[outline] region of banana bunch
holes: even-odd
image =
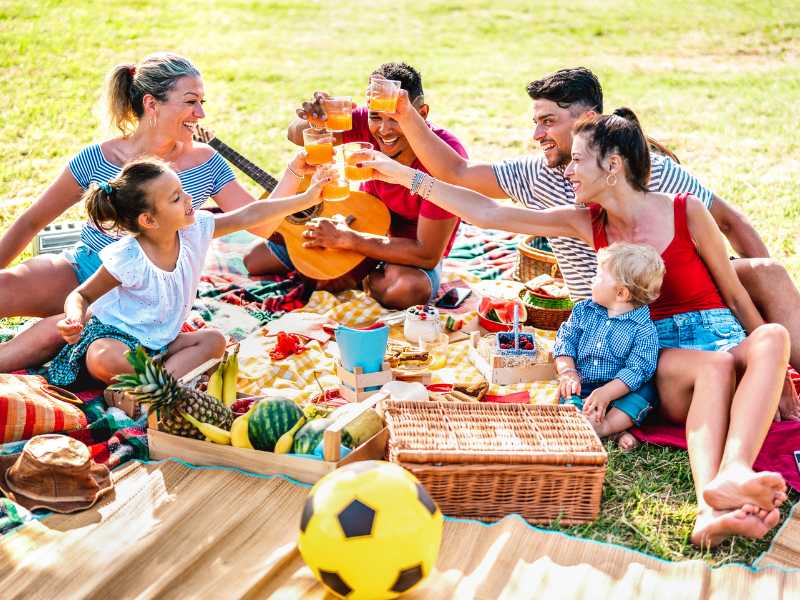
[[[238,359],[239,345],[237,344],[232,352],[224,356],[216,370],[210,376],[207,386],[207,393],[212,396],[222,401],[227,408],[236,400],[238,372],[239,370]]]

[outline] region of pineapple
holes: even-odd
[[[109,387],[114,390],[124,390],[139,402],[150,405],[149,412],[159,410],[159,429],[175,435],[199,439],[206,438],[196,427],[181,416],[179,411],[183,411],[200,421],[230,430],[234,416],[231,410],[219,400],[203,392],[180,385],[176,379],[161,366],[148,357],[141,345],[135,352],[127,352],[127,358],[136,373],[116,376],[117,383]]]

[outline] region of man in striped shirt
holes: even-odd
[[[576,203],[572,183],[564,177],[564,171],[571,159],[572,127],[582,115],[603,113],[602,89],[595,75],[585,67],[562,70],[529,84],[526,90],[533,101],[534,121],[534,137],[544,154],[537,156],[525,156],[488,164],[462,158],[431,136],[421,119],[415,118],[403,96],[398,103],[396,119],[419,160],[424,163],[432,175],[444,181],[469,188],[492,198],[511,198],[535,210]],[[704,203],[733,248],[742,258],[734,260],[734,266],[743,284],[766,320],[787,326],[792,338],[791,365],[800,369],[800,293],[782,266],[769,258],[769,253],[763,241],[744,215],[700,184],[695,177],[669,157],[653,153],[649,191],[668,193],[690,192]],[[591,279],[597,269],[594,250],[577,239],[556,237],[549,240],[574,299],[590,296]],[[783,416],[800,420],[800,406],[781,406]]]

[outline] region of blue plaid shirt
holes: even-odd
[[[620,315],[609,317],[607,309],[588,299],[576,304],[568,320],[559,327],[552,356],[570,356],[575,360],[576,368],[583,382],[598,384],[603,384],[615,379],[621,380],[634,392],[653,376],[657,364],[659,348],[657,331],[650,317],[649,306],[643,306]]]

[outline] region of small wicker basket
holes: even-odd
[[[531,523],[546,524],[558,518],[561,524],[574,524],[592,521],[598,516],[607,461],[607,455],[596,433],[573,406],[533,406],[525,404],[386,401],[384,414],[390,434],[388,449],[389,460],[406,468],[418,478],[447,515],[493,521],[512,513],[518,513]]]
[[[559,268],[554,254],[548,251],[536,248],[533,244],[537,236],[529,236],[517,245],[517,262],[515,276],[517,280],[524,283],[537,276],[543,274],[547,274],[555,278],[563,278]]]
[[[527,289],[522,289],[519,295],[526,307],[526,324],[544,330],[557,330],[562,323],[569,318],[572,308],[550,308],[540,305],[538,300],[536,294]]]

